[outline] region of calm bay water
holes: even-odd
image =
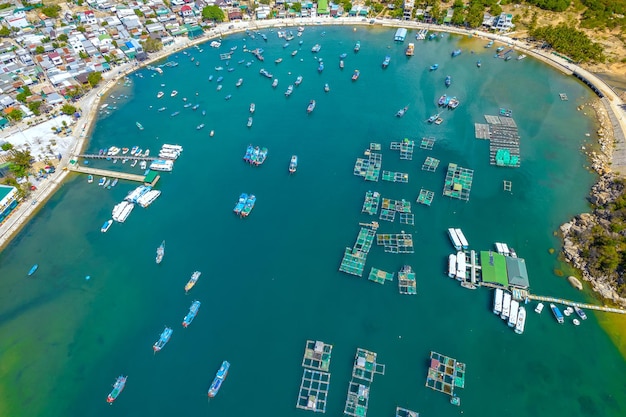
[[[205,46],[168,58],[180,63],[160,75],[146,69],[131,77],[132,85],[112,90],[118,110],[98,121],[88,150],[137,145],[156,153],[162,143],[179,143],[186,149],[172,172],[163,175],[158,187],[164,194],[148,209],[136,208],[125,224],[114,224],[106,235],[98,231],[113,207],[135,185],[122,182],[108,192],[78,176],[66,183],[0,257],[0,317],[2,364],[0,415],[40,416],[169,415],[186,414],[284,416],[307,413],[295,408],[305,340],[318,339],[334,345],[327,414],[341,414],[356,347],[374,350],[387,369],[372,384],[368,416],[392,416],[396,404],[428,415],[511,416],[624,416],[624,361],[592,314],[580,327],[556,324],[548,310],[538,317],[530,307],[525,334],[519,337],[491,313],[491,291],[465,291],[444,275],[450,247],[445,229],[461,226],[473,249],[486,250],[496,241],[507,241],[527,262],[533,293],[583,300],[581,295],[552,273],[560,264],[547,250],[560,247],[554,232],[563,221],[586,209],[585,197],[593,181],[580,150],[595,126],[575,108],[592,97],[581,84],[531,59],[506,62],[492,58],[494,49],[484,49],[482,41],[449,37],[416,44],[416,56],[406,59],[403,44],[392,44],[393,30],[307,27],[299,53],[291,58],[299,37],[288,46],[267,30],[268,43],[238,35],[225,39],[220,50]],[[377,190],[385,197],[414,201],[422,187],[436,192],[431,208],[414,204],[415,226],[381,222],[380,233],[413,232],[416,254],[394,255],[373,247],[366,265],[393,272],[408,263],[417,271],[418,296],[399,296],[396,282],[381,286],[337,271],[345,246],[353,246],[361,223],[375,219],[359,213],[366,190]],[[501,107],[511,108],[521,133],[522,168],[506,169],[490,167],[488,142],[474,139],[474,124]],[[466,388],[458,390],[462,407],[450,406],[447,396],[424,388],[428,355],[432,349],[467,363]],[[383,144],[383,169],[409,173],[409,184],[366,183],[351,174],[354,162],[372,141]],[[451,162],[476,170],[469,203],[441,196],[446,165]],[[419,141],[424,135],[437,138],[433,151],[416,150],[412,161],[401,161],[388,144],[406,137]],[[440,127],[423,122],[437,111],[436,99],[445,92],[461,98],[459,109],[444,112]],[[218,396],[207,404],[206,390],[223,359],[231,361],[231,372]],[[249,218],[240,220],[230,212],[241,192],[255,193],[258,202]],[[256,169],[240,161],[249,143],[269,147],[268,161]],[[118,374],[129,375],[127,387],[112,408],[104,400]],[[174,328],[173,338],[163,351],[153,356],[151,347],[166,324]],[[179,325],[194,298],[203,302],[198,317],[187,330]],[[229,64],[236,70],[216,72],[220,54],[237,45]],[[320,42],[326,70],[320,75],[310,46]],[[194,269],[204,272],[195,288],[186,296],[183,287]],[[419,169],[427,155],[442,160],[436,174]],[[155,248],[166,239],[166,258],[160,266],[154,264]],[[266,62],[260,63],[242,48],[264,47]],[[305,79],[289,99],[282,94],[300,73]],[[289,177],[287,170],[291,154],[299,155],[299,172]],[[264,66],[280,81],[276,89],[258,71]],[[256,103],[253,127],[246,128],[250,101]],[[24,278],[34,261],[41,267],[33,278]],[[410,104],[405,118],[394,118],[396,110]],[[207,77],[224,76],[222,91]],[[305,114],[310,99],[318,101],[313,115]],[[338,69],[339,54],[347,53],[345,70]],[[503,179],[512,181],[513,192],[503,192]],[[465,52],[453,60],[449,53],[458,46]],[[357,83],[349,80],[354,68],[362,72]],[[380,68],[385,55],[392,56],[389,69]],[[351,51],[357,39],[363,44],[358,55]],[[452,75],[453,85],[446,90],[444,76]],[[183,97],[200,109],[183,108]],[[561,103],[559,93],[564,91],[571,100]],[[237,61],[254,61],[249,68]],[[427,71],[436,62],[440,70]],[[167,94],[157,101],[159,89]]]

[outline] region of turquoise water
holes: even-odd
[[[587,209],[585,198],[594,179],[580,150],[595,125],[575,108],[592,98],[583,85],[529,58],[519,62],[492,59],[494,49],[483,49],[483,41],[446,37],[430,42],[416,42],[416,56],[406,59],[403,45],[392,43],[393,30],[307,27],[299,55],[290,57],[299,37],[288,48],[271,32],[266,43],[239,35],[225,39],[220,50],[207,47],[171,57],[180,64],[161,75],[145,69],[130,77],[132,86],[114,89],[118,110],[98,121],[88,150],[137,145],[156,153],[162,142],[183,144],[184,151],[173,172],[164,174],[157,187],[163,194],[149,209],[136,208],[124,224],[114,224],[106,235],[98,231],[113,207],[134,185],[123,181],[108,192],[78,176],[69,180],[0,256],[1,414],[28,416],[87,415],[230,415],[285,416],[306,413],[295,409],[305,340],[318,339],[334,345],[327,415],[342,413],[356,347],[376,351],[387,372],[372,383],[368,416],[392,416],[397,404],[427,415],[618,416],[626,414],[623,386],[626,365],[593,315],[579,327],[556,324],[548,310],[538,317],[530,307],[525,335],[516,335],[491,313],[491,291],[466,291],[444,275],[450,247],[445,229],[462,226],[472,248],[484,251],[500,240],[509,243],[527,262],[533,293],[583,300],[582,295],[552,273],[560,264],[547,250],[560,247],[554,231],[571,216]],[[418,296],[399,296],[396,281],[382,286],[337,271],[345,246],[353,246],[361,223],[376,219],[360,213],[365,191],[372,189],[389,198],[415,200],[421,187],[436,191],[432,207],[414,204],[415,226],[381,222],[380,233],[413,232],[415,255],[393,255],[373,247],[366,266],[395,272],[408,263],[417,271]],[[518,170],[490,167],[487,142],[474,139],[474,124],[501,107],[511,108],[521,134],[522,165]],[[432,349],[467,363],[466,388],[457,391],[463,402],[460,408],[449,405],[447,396],[424,388],[428,356]],[[383,144],[383,169],[409,173],[409,184],[367,183],[352,175],[353,164],[372,141]],[[476,170],[469,203],[441,196],[446,165],[451,162]],[[433,151],[416,150],[412,161],[401,161],[388,144],[406,137],[419,141],[424,135],[437,138]],[[433,126],[423,121],[437,110],[435,100],[445,92],[458,96],[462,103],[454,112],[445,111],[443,125]],[[223,359],[231,361],[230,373],[217,397],[207,404],[206,391]],[[240,161],[249,143],[269,147],[268,161],[256,169]],[[231,211],[241,192],[255,193],[258,203],[248,219],[238,219]],[[241,51],[244,45],[265,48],[265,66],[280,82],[276,89],[258,72],[263,65]],[[127,386],[112,408],[104,400],[118,374],[129,375]],[[170,343],[155,356],[151,348],[165,324],[175,329]],[[186,330],[180,324],[194,298],[203,302],[197,317]],[[233,72],[217,72],[219,53],[238,46],[230,62]],[[419,169],[427,155],[442,160],[436,174]],[[310,47],[319,42],[326,69],[320,75]],[[204,272],[188,296],[183,287],[195,269]],[[166,254],[162,265],[154,265],[155,249],[165,238]],[[289,99],[282,94],[300,73],[305,79]],[[288,176],[290,155],[299,155],[298,173]],[[253,127],[246,128],[250,101],[256,103]],[[218,92],[211,74],[224,76],[223,89]],[[183,97],[202,106],[196,111],[183,107]],[[41,266],[33,278],[24,278],[34,261]],[[408,103],[410,109],[401,120],[393,115]],[[345,70],[338,69],[339,54],[347,52]],[[512,193],[502,191],[503,179],[513,181]],[[305,114],[310,99],[318,101],[314,113]],[[393,58],[385,71],[380,66],[387,53]],[[453,60],[449,52],[460,46],[465,51]],[[349,78],[358,67],[362,76],[354,83]],[[363,46],[357,55],[351,51],[357,39]],[[452,75],[453,85],[446,90],[444,76]],[[249,68],[236,63],[241,59],[254,61]],[[441,66],[436,73],[426,69],[435,62]],[[560,91],[568,94],[569,102],[559,101]],[[167,95],[156,100],[159,89]]]

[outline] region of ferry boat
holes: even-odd
[[[288,97],[293,93],[293,89],[294,89],[293,85],[289,85],[285,93],[285,96]]]
[[[191,305],[191,306],[188,313],[184,318],[182,324],[183,327],[187,328],[189,324],[191,324],[197,314],[201,304],[200,301],[195,300]]]
[[[467,241],[461,229],[459,228],[457,228],[453,230],[457,236],[460,243],[463,249],[467,250],[469,246]]]
[[[446,76],[445,81],[445,83],[444,81],[446,87],[449,87],[451,84],[451,76],[447,75],[449,76]]]
[[[582,309],[577,306],[574,306],[574,309],[576,313],[582,320],[586,320],[587,318],[586,314]]]
[[[511,295],[509,292],[504,292],[502,308],[502,312],[500,316],[503,320],[507,320],[509,316],[510,311]]]
[[[534,310],[537,314],[541,314],[542,310],[543,312],[544,304],[540,302],[539,302],[535,308],[535,310]]]
[[[234,209],[232,210],[236,213],[234,214],[240,215],[241,211],[243,208],[247,200],[248,196],[246,193],[242,193],[240,196],[238,201]]]
[[[437,64],[432,64],[434,65],[430,66],[430,71],[434,71],[438,69],[439,65]]]
[[[526,317],[526,311],[524,306],[520,306],[518,311],[518,315],[517,320],[515,327],[515,333],[520,334],[522,334],[524,330]]]
[[[247,199],[242,210],[241,211],[241,216],[243,217],[247,217],[250,213],[252,210],[254,206],[256,201],[256,197],[254,195],[250,194]]]
[[[448,276],[453,279],[456,275],[456,262],[457,258],[455,254],[450,254],[448,260]]]
[[[384,59],[382,63],[382,68],[387,68],[389,65],[391,57],[388,54]]]
[[[502,306],[504,293],[502,289],[500,288],[496,288],[494,292],[494,300],[493,313],[497,315],[500,315],[502,311]]]
[[[316,53],[320,51],[321,50],[321,46],[320,44],[316,44],[312,47],[311,52]]]
[[[87,180],[88,183],[93,183],[93,175],[89,174],[91,175],[88,175]]]
[[[517,322],[519,309],[519,302],[516,300],[511,300],[510,306],[510,310],[508,322],[508,326],[511,327],[515,327]]]
[[[160,91],[157,94],[157,98],[159,99],[163,97],[164,96],[164,92]]]
[[[153,345],[153,349],[155,353],[161,350],[169,341],[173,332],[172,328],[167,327],[166,326],[164,330],[161,334],[158,341]]]
[[[274,79],[272,83],[272,87],[275,88],[277,87],[278,83],[278,79]]]
[[[249,128],[251,127],[253,123],[253,119],[252,117],[248,117],[247,126]]]
[[[136,125],[139,130],[144,130],[144,128],[141,123],[137,122],[136,121]]]
[[[462,49],[457,49],[455,50],[451,53],[452,58],[453,57],[456,57],[460,55],[462,51],[460,50]]]
[[[316,102],[315,100],[311,100],[308,105],[307,108],[307,113],[311,114],[310,113],[314,110],[316,106]]]
[[[194,287],[201,274],[201,272],[199,271],[195,271],[192,275],[187,283],[184,288],[186,293]]]
[[[297,169],[298,162],[298,158],[297,155],[292,155],[291,158],[289,166],[289,172],[291,173],[295,173]]]
[[[360,71],[358,69],[356,70],[355,70],[352,76],[352,81],[354,81],[358,80],[358,79],[360,75]]]
[[[208,398],[214,398],[217,394],[221,386],[228,374],[230,363],[227,361],[223,361],[222,365],[217,372],[215,377],[209,388],[208,393]]]
[[[251,103],[249,109],[249,111],[252,115],[255,111],[255,107],[256,109],[255,103]]]
[[[409,43],[406,49],[405,54],[407,56],[413,56],[414,54],[415,47],[413,43]]]
[[[101,232],[104,233],[106,233],[109,229],[113,222],[113,221],[114,220],[110,219],[106,221],[105,221],[101,228]]]
[[[402,117],[406,114],[406,110],[407,112],[409,106],[408,105],[403,108],[397,111],[396,116],[397,117]]]
[[[359,52],[361,46],[360,41],[357,41],[354,47],[354,51],[355,53]]]
[[[301,75],[298,75],[298,76],[294,84],[296,85],[294,86],[298,86],[302,83],[303,77]]]
[[[28,276],[32,276],[37,270],[38,268],[38,264],[34,264],[31,268],[28,273]]]
[[[467,268],[466,263],[466,256],[464,252],[463,251],[459,251],[457,252],[456,261],[456,271],[455,278],[459,281],[465,281],[466,277]]]
[[[325,83],[324,87],[324,91],[327,92],[331,91],[330,90],[329,84],[327,83]]]
[[[165,252],[165,241],[162,241],[161,245],[157,248],[156,253],[156,258],[155,260],[156,264],[160,264],[162,262]]]
[[[116,380],[114,384],[113,385],[113,390],[108,394],[107,398],[107,402],[112,405],[124,388],[127,380],[127,376],[124,376],[120,375]]]
[[[175,97],[178,93],[177,90],[173,90],[170,95],[171,97]]]
[[[122,223],[126,220],[134,208],[134,203],[126,202],[128,201],[123,201],[115,206],[112,212],[112,218],[116,221]]]
[[[551,303],[550,306],[550,307],[557,322],[561,324],[564,323],[564,319],[563,315],[559,309],[555,304]]]

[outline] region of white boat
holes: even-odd
[[[109,229],[113,222],[113,220],[109,219],[109,220],[105,222],[101,228],[101,232],[104,233],[106,233]]]
[[[163,144],[162,147],[162,149],[170,149],[175,150],[179,152],[181,152],[183,151],[183,147],[180,145],[167,144]]]
[[[175,90],[173,90],[170,95],[172,97],[174,97],[179,93]]]
[[[574,309],[576,313],[582,320],[586,320],[587,318],[586,314],[582,309],[577,306],[575,306]]]
[[[147,161],[143,160],[140,163],[140,169],[145,170],[147,169]]]
[[[166,171],[168,172],[173,170],[173,161],[171,160],[155,160],[150,164],[150,168],[151,170],[160,171]]]
[[[251,103],[249,109],[249,111],[252,115],[255,111],[255,107],[256,109],[255,103]]]
[[[128,193],[124,200],[125,201],[134,203],[138,201],[142,196],[151,190],[151,186],[141,185]]]
[[[160,91],[159,91],[157,95],[158,100],[159,99],[163,97],[164,96],[164,92]]]
[[[454,247],[457,251],[463,248],[454,228],[449,228],[448,230],[448,234],[451,241]]]
[[[104,186],[105,182],[106,184],[107,178],[105,177],[103,177],[99,180],[98,185],[100,186]]]
[[[137,199],[137,203],[142,207],[145,208],[149,206],[151,204],[161,195],[161,191],[159,190],[150,190]]]
[[[510,252],[506,243],[501,243],[502,247],[503,255],[505,256],[509,256],[510,254]]]
[[[579,326],[580,325],[580,321],[579,320],[575,318],[576,319],[572,319],[574,320],[572,321],[575,326]]]
[[[449,255],[448,264],[448,276],[453,279],[456,275],[456,256],[455,254],[451,254]]]
[[[515,326],[515,333],[520,334],[522,334],[524,331],[526,316],[526,311],[524,306],[520,306],[519,309],[518,313],[517,322]]]
[[[456,228],[455,231],[458,238],[460,242],[463,249],[468,249],[468,243],[461,229],[460,228]]]
[[[499,315],[501,314],[502,310],[503,297],[504,293],[502,289],[500,288],[496,288],[494,292],[494,300],[493,313]]]
[[[88,175],[87,180],[88,183],[92,183],[93,181],[93,175]]]
[[[502,312],[500,316],[503,320],[504,320],[508,319],[510,311],[511,295],[509,292],[504,292],[503,303],[502,308]]]
[[[517,322],[519,307],[519,302],[516,300],[511,300],[510,305],[510,309],[508,322],[508,326],[511,327],[515,327]]]
[[[540,302],[539,302],[536,307],[534,311],[540,315],[544,307],[544,304]]]
[[[272,83],[272,87],[275,88],[277,87],[278,83],[278,79],[274,79]]]
[[[126,220],[134,208],[134,203],[123,201],[114,207],[113,213],[113,220],[122,223]]]
[[[460,251],[458,252],[457,253],[456,260],[457,264],[456,271],[456,279],[460,281],[464,281],[466,278],[466,256],[464,252]]]

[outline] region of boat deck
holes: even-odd
[[[391,182],[408,183],[409,179],[409,177],[408,173],[385,171],[383,169],[382,174],[382,180]]]
[[[369,402],[370,386],[376,374],[384,375],[385,365],[376,363],[377,354],[358,347],[353,367],[352,376],[349,385],[344,410],[345,415],[356,417],[366,417]]]
[[[421,139],[420,148],[423,149],[428,150],[432,150],[436,141],[437,140],[433,137],[424,137]]]
[[[440,162],[441,161],[437,159],[429,156],[430,157],[427,157],[423,164],[421,168],[422,170],[431,172],[435,172]]]
[[[379,234],[377,237],[377,245],[384,247],[384,252],[391,253],[414,253],[413,240],[411,234],[403,233],[398,234]]]
[[[303,374],[300,386],[296,407],[301,409],[325,413],[331,375],[329,372],[330,363],[333,346],[320,341],[307,340],[302,362]]]
[[[380,284],[384,284],[386,280],[387,281],[393,281],[395,273],[391,273],[372,267],[369,274],[368,279],[369,280]]]
[[[377,214],[380,203],[380,194],[377,192],[367,191],[362,209],[362,213],[373,215]]]
[[[454,388],[464,388],[465,374],[465,364],[457,361],[456,359],[431,351],[430,356],[430,364],[428,370],[426,382],[426,386],[434,390],[446,393],[451,396],[454,396]]]
[[[434,198],[435,193],[432,191],[427,190],[423,188],[422,187],[416,201],[421,204],[425,205],[430,206]]]
[[[407,295],[416,295],[416,275],[414,271],[409,267],[398,272],[398,279],[399,293]]]
[[[446,175],[444,188],[443,191],[443,195],[448,197],[455,198],[466,201],[469,201],[470,194],[473,178],[473,170],[461,167],[453,163],[449,163]]]
[[[415,142],[406,138],[400,142],[391,142],[390,147],[391,150],[396,150],[400,152],[400,160],[412,160]]]

